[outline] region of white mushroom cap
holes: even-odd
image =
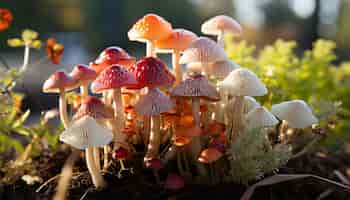
[[[110,142],[113,138],[113,133],[108,129],[98,124],[95,119],[89,116],[85,116],[73,122],[73,124],[61,134],[59,139],[63,142],[72,146],[78,149],[85,150],[83,149],[94,147],[102,147]]]
[[[235,96],[262,96],[266,94],[267,93],[267,89],[257,76],[256,74],[249,70],[244,68],[239,68],[235,70],[234,70],[222,81],[218,83],[219,88]]]
[[[215,62],[220,61],[227,60],[227,57],[225,52],[223,48],[218,45],[217,43],[210,39],[206,37],[199,37],[198,39],[194,40],[191,44],[183,53],[179,60],[180,64],[185,64],[193,62]]]
[[[228,76],[229,73],[238,68],[240,68],[240,66],[236,63],[232,61],[228,60],[223,60],[225,61],[219,61],[214,63],[210,63],[205,69],[206,74],[213,76],[219,79],[223,79]]]
[[[245,96],[244,99],[244,109],[245,113],[247,113],[252,110],[256,108],[260,107],[260,103],[256,101],[256,99],[250,96]]]
[[[271,113],[264,107],[259,107],[252,110],[246,115],[246,119],[247,127],[251,128],[252,129],[260,127],[268,127],[277,125],[279,121],[275,118],[275,116]]]
[[[140,97],[140,100],[136,103],[135,108],[136,112],[141,115],[151,116],[154,115],[158,115],[161,113],[169,111],[173,106],[174,105],[170,98],[167,96],[157,88],[153,88],[155,89],[149,89],[148,93],[145,95]]]
[[[279,118],[279,119],[284,120],[288,122],[289,127],[294,128],[305,128],[314,124],[318,123],[318,119],[314,116],[310,107],[302,100],[293,100],[291,101],[286,101],[272,106],[271,112]]]
[[[205,34],[212,35],[218,35],[225,32],[226,33],[242,34],[242,28],[240,24],[235,20],[231,17],[223,15],[219,15],[214,17],[213,17],[204,22],[201,27],[201,31]]]

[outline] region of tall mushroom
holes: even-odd
[[[194,121],[197,127],[200,127],[200,99],[203,98],[207,100],[216,101],[220,100],[220,96],[215,87],[211,85],[206,77],[202,75],[198,74],[185,80],[177,86],[172,90],[170,95],[174,97],[188,97],[192,99],[192,113]],[[192,156],[194,160],[196,160],[201,150],[201,146],[200,137],[196,137],[192,139]],[[200,175],[206,175],[206,170],[202,165],[198,163],[197,166]]]
[[[147,14],[137,21],[128,32],[128,36],[129,40],[133,41],[137,41],[146,43],[147,48],[146,49],[146,55],[147,57],[151,56],[156,57],[155,49],[154,45],[154,41],[163,39],[167,37],[171,34],[172,28],[171,24],[168,22],[163,18],[155,14]]]
[[[265,107],[258,107],[248,112],[250,113],[246,114],[245,118],[247,126],[250,129],[260,128],[271,127],[276,126],[278,123],[278,121],[273,114],[268,111]]]
[[[205,34],[209,35],[213,35],[217,36],[218,44],[223,47],[224,47],[224,35],[227,33],[238,34],[238,35],[242,33],[243,31],[241,26],[237,21],[232,18],[228,16],[223,15],[219,15],[214,17],[213,17],[204,22],[201,27],[201,31]]]
[[[88,92],[88,86],[89,82],[93,81],[97,76],[97,73],[86,65],[80,64],[75,66],[70,74],[70,76],[79,81],[80,87],[80,92],[83,100],[85,98],[89,95]]]
[[[264,84],[259,79],[256,74],[247,69],[242,68],[238,68],[230,73],[225,79],[218,84],[218,87],[232,95],[235,99],[232,106],[232,132],[237,135],[238,135],[245,131],[244,118],[243,114],[244,110],[244,96],[262,96],[266,94],[267,90]],[[231,140],[233,136],[231,132],[229,136]]]
[[[91,88],[92,92],[96,93],[100,93],[107,90],[110,90],[112,94],[113,102],[114,114],[116,126],[114,128],[115,139],[117,139],[121,134],[122,126],[124,122],[122,99],[121,88],[124,87],[137,84],[137,82],[134,75],[126,69],[118,65],[114,65],[101,72],[94,82],[92,83]],[[119,142],[115,140],[115,144]]]
[[[193,32],[183,29],[174,29],[169,36],[161,40],[156,40],[155,45],[157,52],[164,53],[172,53],[172,66],[175,74],[176,80],[175,85],[179,84],[182,80],[183,73],[182,72],[182,67],[179,62],[181,52],[188,48],[188,46],[198,37]]]
[[[287,101],[277,104],[273,105],[271,109],[271,112],[279,118],[279,119],[287,121],[289,127],[294,128],[305,128],[314,124],[318,123],[318,119],[314,116],[310,107],[302,100],[290,100],[292,101]]]
[[[119,47],[115,46],[111,46],[103,50],[99,55],[97,59],[89,64],[91,68],[92,68],[98,73],[102,72],[105,69],[113,65],[117,64],[122,66],[126,68],[130,67],[131,65],[135,63],[136,59],[128,54],[125,50]]]
[[[151,132],[149,138],[150,139],[146,156],[146,159],[154,157],[158,152],[159,145],[160,141],[159,130],[160,126],[159,121],[159,113],[169,111],[172,105],[170,107],[170,99],[164,94],[159,90],[155,89],[158,87],[167,87],[171,86],[175,82],[175,78],[167,68],[166,64],[157,58],[151,57],[147,57],[142,59],[130,68],[130,70],[135,76],[138,83],[137,87],[141,88],[148,87],[148,93],[140,98],[139,102],[135,106],[136,111],[140,114],[147,116],[151,116]],[[143,125],[147,127],[148,125],[145,124]],[[146,120],[144,123],[148,123]]]
[[[93,156],[92,147],[100,147],[107,144],[112,140],[113,136],[111,132],[107,129],[97,123],[91,116],[85,116],[73,122],[72,126],[71,126],[60,135],[60,141],[68,144],[78,149],[85,150],[86,159],[87,167],[92,178],[93,184],[98,188],[105,187],[106,184],[103,178],[95,164]]]
[[[65,91],[68,91],[76,88],[79,86],[77,80],[73,79],[71,76],[67,75],[64,71],[60,70],[55,72],[44,82],[43,87],[43,92],[46,93],[59,93],[59,108],[60,118],[65,128],[69,127],[69,120],[67,112],[67,104],[65,95]]]

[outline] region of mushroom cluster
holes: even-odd
[[[223,40],[225,34],[242,34],[242,26],[229,16],[217,16],[210,19],[201,26],[204,34],[218,36],[217,42],[207,37],[201,36],[184,29],[174,29],[170,23],[156,14],[147,14],[136,22],[127,33],[131,41],[146,42],[146,56],[138,60],[130,55],[122,48],[115,46],[104,49],[97,58],[88,65],[78,64],[69,75],[62,70],[54,72],[42,87],[45,93],[59,93],[59,108],[61,120],[65,129],[59,140],[76,149],[84,150],[87,167],[95,187],[103,187],[106,185],[101,172],[110,170],[110,164],[116,161],[120,162],[121,171],[126,170],[125,164],[140,147],[145,168],[151,169],[158,183],[162,184],[159,174],[172,160],[176,160],[179,175],[171,172],[165,182],[165,188],[176,189],[183,187],[185,181],[210,180],[214,182],[223,174],[222,169],[225,169],[226,149],[241,136],[254,129],[263,129],[265,134],[281,124],[296,129],[302,129],[318,122],[305,101],[295,100],[274,105],[271,112],[256,101],[253,97],[266,95],[268,89],[255,73],[238,65],[233,61],[229,60],[225,52]],[[65,92],[80,87],[81,99],[80,106],[71,118],[68,114]],[[172,53],[172,69],[168,68],[167,64],[157,57],[157,53]],[[103,158],[103,167],[101,167],[101,158]],[[186,65],[185,73],[182,65]],[[103,147],[103,155],[99,150]]]

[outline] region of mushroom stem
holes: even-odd
[[[116,141],[117,138],[121,138],[116,136],[123,133],[120,132],[124,123],[123,109],[122,102],[121,94],[121,90],[120,88],[116,88],[114,89],[113,90],[113,105],[114,113],[116,121],[114,135],[115,133],[115,137],[114,143],[120,142],[122,141]]]
[[[67,108],[66,99],[65,93],[63,89],[60,90],[59,101],[59,108],[60,118],[65,129],[67,129],[69,125],[69,120],[67,112]]]
[[[180,175],[183,176],[185,175],[185,172],[182,165],[181,160],[181,151],[178,151],[177,154],[177,165]]]
[[[88,148],[85,150],[86,158],[87,167],[92,178],[92,181],[95,187],[98,188],[102,188],[106,186],[106,184],[102,176],[96,166],[95,163],[93,156],[93,152],[92,148]]]
[[[143,129],[142,133],[143,133],[144,144],[147,145],[149,142],[149,138],[150,128],[151,118],[148,116],[144,116],[143,119]]]
[[[232,131],[236,136],[241,134],[245,129],[243,118],[244,100],[244,96],[236,96],[234,102],[233,100],[233,104],[232,109],[233,107],[232,114]],[[231,132],[231,138],[230,138],[231,140],[233,136]]]
[[[222,30],[219,35],[217,37],[217,41],[218,45],[220,45],[223,49],[224,47],[224,33]]]
[[[192,100],[192,112],[194,120],[196,126],[200,127],[200,99],[196,97],[193,97]],[[201,148],[201,143],[200,138],[198,135],[197,137],[193,137],[191,144],[192,152],[192,159],[195,161],[197,161],[197,159],[200,153],[202,146]],[[196,164],[199,175],[204,176],[206,176],[206,169],[204,165],[198,162],[196,162]]]
[[[103,148],[104,152],[103,153],[103,169],[107,169],[108,167],[108,161],[109,149],[108,145],[105,145]],[[105,105],[110,105],[108,97],[108,91],[104,91],[103,94],[103,101]],[[106,123],[107,127],[110,128],[111,128],[110,123]],[[96,155],[95,156],[95,160],[97,160]]]
[[[89,95],[88,92],[88,87],[87,83],[85,83],[80,86],[80,91],[82,99],[84,99]]]
[[[180,56],[180,51],[176,50],[174,50],[174,52],[172,54],[172,63],[173,69],[175,73],[176,80],[175,85],[178,85],[182,80],[182,67],[179,62]]]
[[[145,160],[151,159],[156,157],[158,155],[160,144],[161,137],[160,136],[160,116],[158,115],[154,115],[156,116],[151,116],[151,128],[149,140],[149,143],[147,147],[147,152],[145,158]]]
[[[146,57],[156,57],[155,51],[154,49],[154,45],[152,41],[147,41],[146,46]]]

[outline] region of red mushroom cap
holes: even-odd
[[[167,178],[165,182],[164,187],[167,189],[175,190],[180,189],[184,187],[185,183],[184,179],[180,176],[174,173],[170,173]]]
[[[145,165],[147,166],[145,167],[158,171],[163,168],[164,168],[164,164],[163,163],[160,159],[155,158],[151,158],[153,159],[146,161]]]
[[[137,82],[135,79],[134,75],[126,69],[122,67],[119,65],[114,65],[109,68],[108,68],[101,72],[94,82],[92,83],[91,88],[92,92],[96,93],[100,93],[104,90],[123,87],[137,84]]]
[[[112,157],[114,158],[112,159],[119,160],[123,160],[127,159],[129,155],[129,151],[126,149],[122,147],[120,147],[114,151]]]
[[[134,57],[130,56],[125,50],[121,48],[116,46],[112,46],[105,49],[101,52],[99,56],[95,61],[90,63],[90,67],[91,67],[98,73],[99,73],[105,69],[112,65],[118,64],[123,66],[127,68],[128,67],[132,65],[136,61]]]
[[[87,65],[79,64],[75,66],[70,74],[70,76],[77,80],[81,82],[89,81],[93,81],[97,77],[97,73],[92,69],[87,66]]]
[[[60,70],[55,72],[44,82],[43,87],[43,92],[46,93],[59,93],[61,89],[62,90],[66,91],[74,89],[78,87],[79,86],[77,80],[76,80],[67,74],[62,70]]]
[[[166,87],[170,86],[174,83],[175,79],[175,78],[172,74],[168,69],[165,63],[159,59],[154,57],[146,57],[140,60],[131,67],[130,70],[135,76],[138,83],[138,85],[135,85],[134,88],[153,87]]]
[[[99,98],[95,97],[89,96],[84,99],[84,100],[74,116],[73,115],[73,120],[75,120],[79,119],[84,116],[88,115],[98,120],[99,119],[109,119],[114,117],[114,113],[113,109],[104,105],[102,101]]]

